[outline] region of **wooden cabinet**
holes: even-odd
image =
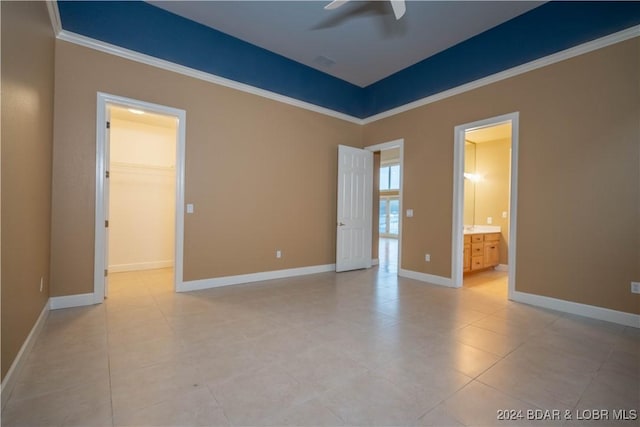
[[[498,266],[499,262],[500,253],[499,248],[499,241],[500,235],[496,233],[492,234],[486,234],[485,237],[483,252],[483,260],[485,268]]]
[[[497,266],[499,263],[499,255],[500,233],[491,233],[481,234],[476,234],[464,235],[464,255],[463,272],[471,272],[485,269]]]
[[[464,269],[463,267],[463,272],[466,272],[471,271],[471,235],[464,235],[464,252],[463,263]]]

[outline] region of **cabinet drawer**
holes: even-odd
[[[473,243],[471,246],[471,257],[483,255],[484,251],[484,244],[482,243]]]
[[[484,236],[484,240],[485,242],[489,241],[496,242],[500,240],[500,233],[492,233],[490,234],[485,234]]]
[[[471,235],[471,242],[474,243],[478,243],[483,242],[483,236],[485,235],[479,234],[473,234],[475,235]]]
[[[476,270],[481,269],[484,267],[483,260],[484,256],[473,256],[471,259],[471,269],[472,271]]]

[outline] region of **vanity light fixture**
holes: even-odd
[[[134,114],[141,115],[145,114],[144,110],[143,112],[142,110],[129,108],[128,111]]]
[[[483,180],[483,176],[479,174],[467,173],[465,171],[464,176],[465,177],[463,178],[468,179],[473,182],[478,182]]]

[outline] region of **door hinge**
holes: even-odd
[[[110,178],[110,172],[107,170],[105,173],[106,178]]]
[[[106,124],[106,128],[109,129],[110,129],[110,121],[107,121]]]
[[[105,220],[105,228],[108,228],[109,226],[109,221],[107,220]]]
[[[106,269],[104,269],[104,277],[107,277],[108,275],[108,270]]]

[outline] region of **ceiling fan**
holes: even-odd
[[[405,14],[406,10],[405,0],[389,0],[391,4],[396,20],[398,20]],[[330,10],[338,8],[346,3],[351,0],[334,0],[323,8],[326,10]]]

